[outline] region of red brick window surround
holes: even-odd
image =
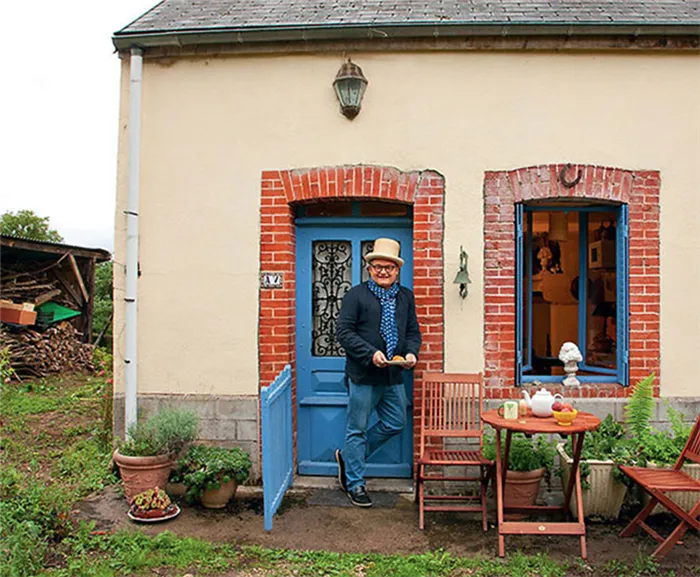
[[[576,199],[624,203],[628,205],[629,223],[629,338],[629,381],[634,383],[652,372],[656,374],[655,395],[659,395],[660,357],[660,249],[659,224],[660,176],[658,171],[636,171],[589,165],[566,165],[566,179],[569,184],[580,171],[581,179],[575,186],[567,187],[562,184],[559,176],[565,165],[550,164],[505,171],[489,171],[484,174],[484,334],[486,395],[492,398],[516,398],[521,392],[514,386],[516,345],[515,334],[516,313],[515,308],[515,203],[538,200]],[[631,389],[614,383],[587,383],[574,390],[566,389],[567,396],[592,397],[625,397]]]
[[[444,177],[430,170],[405,172],[392,167],[355,165],[289,170],[270,170],[262,172],[260,216],[260,273],[283,273],[283,288],[260,289],[259,300],[258,346],[259,354],[259,386],[264,387],[269,385],[286,364],[291,364],[293,372],[293,396],[296,403],[295,360],[296,343],[295,336],[296,279],[295,272],[295,236],[294,213],[296,205],[335,200],[371,200],[392,201],[413,205],[413,254],[414,272],[413,287],[423,342],[414,382],[414,396],[420,393],[420,376],[423,371],[442,371],[444,363],[443,290],[443,235]]]

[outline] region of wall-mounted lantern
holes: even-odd
[[[340,104],[342,114],[351,120],[355,118],[359,112],[363,96],[368,83],[362,72],[361,68],[348,59],[339,70],[334,81],[333,86]]]
[[[467,254],[461,245],[460,248],[460,267],[453,283],[460,285],[459,292],[460,296],[464,299],[468,293],[468,284],[472,282],[469,277],[467,266]]]

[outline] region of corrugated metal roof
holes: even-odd
[[[36,250],[40,251],[42,247],[54,247],[60,249],[66,249],[67,252],[73,249],[93,253],[94,257],[100,260],[111,260],[111,254],[108,250],[100,248],[94,248],[42,240],[38,240],[14,235],[4,234],[0,234],[0,241],[5,248],[14,247],[13,241],[20,241],[23,247],[33,246]]]
[[[578,26],[593,25],[614,27],[620,25],[651,26],[700,25],[700,0],[399,0],[165,0],[115,34],[115,38],[120,36],[195,31],[204,32],[265,29],[356,27],[387,25],[393,26],[498,25],[528,25],[532,26],[563,25]]]

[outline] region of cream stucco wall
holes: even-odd
[[[260,175],[263,170],[363,163],[394,166],[402,170],[435,169],[446,177],[445,251],[445,351],[447,371],[475,371],[483,369],[482,192],[484,171],[560,162],[588,163],[631,169],[652,169],[661,171],[662,389],[663,396],[697,396],[692,364],[700,338],[700,259],[696,258],[700,240],[700,56],[686,54],[445,52],[441,53],[358,53],[351,55],[370,81],[360,115],[351,123],[340,114],[331,85],[342,55],[218,57],[144,61],[140,223],[141,241],[139,296],[139,391],[146,393],[256,394],[257,386],[258,251]],[[124,63],[115,261],[124,263],[128,60]],[[472,282],[469,297],[462,302],[452,281],[457,270],[460,244],[468,251]],[[117,308],[115,335],[123,333],[123,306]],[[117,365],[123,356],[123,341],[117,341]],[[117,373],[117,387],[123,391],[122,377]],[[124,281],[117,278],[117,298]]]

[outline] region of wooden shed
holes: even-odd
[[[109,251],[97,248],[91,248],[23,238],[0,234],[0,247],[2,263],[2,274],[0,280],[0,290],[3,300],[18,304],[29,303],[38,306],[51,302],[80,313],[72,318],[71,322],[77,331],[82,334],[82,342],[89,342],[92,330],[95,269],[97,263],[108,261],[112,258]]]

